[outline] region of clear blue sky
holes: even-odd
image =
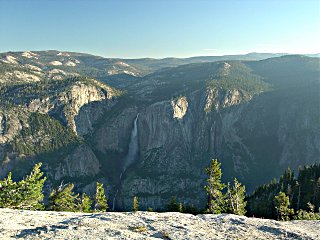
[[[40,50],[55,49],[63,51],[71,51],[84,52],[109,57],[165,57],[169,56],[184,57],[199,55],[215,55],[259,52],[320,53],[320,0],[250,0],[113,0],[0,0],[0,52],[26,50]]]

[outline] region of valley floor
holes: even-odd
[[[113,239],[179,239],[183,240],[188,239],[320,239],[320,221],[302,221],[280,222],[272,220],[253,218],[226,214],[216,215],[199,215],[195,216],[190,214],[172,213],[158,213],[148,212],[126,213],[115,212],[86,214],[86,213],[53,212],[43,211],[25,211],[5,209],[0,209],[0,239]]]

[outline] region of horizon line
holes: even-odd
[[[300,53],[278,52],[266,52],[252,51],[240,53],[228,53],[224,54],[208,55],[195,55],[183,57],[168,56],[162,57],[151,57],[147,56],[141,57],[120,57],[122,56],[117,57],[105,56],[100,54],[84,52],[82,51],[71,51],[52,49],[47,49],[43,50],[11,50],[2,52],[1,50],[0,54],[10,53],[27,52],[48,52],[52,51],[64,53],[84,54],[110,59],[124,59],[128,60],[137,59],[155,59],[157,60],[174,58],[172,59],[184,59],[202,57],[214,57],[233,56],[237,56],[241,55],[243,56],[253,54],[269,54],[290,55],[320,55],[320,52],[310,53]]]

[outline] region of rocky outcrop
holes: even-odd
[[[242,216],[224,214],[218,215],[207,214],[205,215],[196,215],[176,213],[166,213],[144,212],[130,213],[126,212],[92,213],[48,212],[44,211],[22,211],[6,209],[0,209],[0,226],[3,239],[94,239],[173,239],[177,240],[198,239],[214,239],[218,240],[231,239],[320,239],[320,221],[302,221],[278,222],[273,220],[253,218],[249,218]]]
[[[44,114],[48,113],[48,112],[54,108],[54,104],[50,101],[50,98],[47,98],[43,99],[33,99],[30,103],[28,107],[28,109],[32,112],[38,112]]]
[[[22,107],[13,107],[10,109],[6,109],[1,113],[0,122],[1,126],[0,137],[0,144],[3,144],[13,140],[14,138],[19,132],[22,128],[22,126],[26,124],[28,115],[27,111]]]
[[[173,118],[182,119],[186,113],[188,108],[188,103],[186,97],[180,97],[175,100],[172,100],[171,103],[173,110]]]
[[[113,99],[109,100],[107,100],[97,101],[91,102],[81,107],[79,111],[77,116],[75,116],[74,121],[76,126],[77,134],[80,136],[84,136],[94,131],[94,127],[97,122],[102,118],[105,113],[106,112],[110,110],[117,102],[117,100]]]
[[[213,109],[217,111],[221,108],[226,108],[232,106],[237,105],[246,101],[249,101],[252,97],[252,95],[242,90],[235,89],[229,90],[227,90],[219,88],[208,88],[207,91],[206,103],[204,107],[204,111],[208,113],[209,112]]]
[[[75,133],[77,133],[76,124],[74,119],[78,114],[81,108],[85,105],[91,102],[94,102],[106,100],[110,100],[118,94],[115,90],[97,81],[93,80],[92,79],[92,83],[89,85],[82,82],[78,82],[71,86],[70,90],[64,93],[62,93],[59,100],[64,104],[65,104],[64,111],[68,125]]]

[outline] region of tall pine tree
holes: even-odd
[[[225,208],[224,197],[222,193],[222,191],[225,187],[225,186],[221,181],[222,174],[221,167],[221,163],[219,163],[217,159],[213,159],[210,166],[209,167],[205,169],[208,176],[207,183],[205,187],[206,192],[208,196],[208,207],[207,212],[217,214],[221,213],[224,209]]]
[[[108,209],[107,198],[104,192],[103,184],[98,182],[96,182],[96,188],[95,199],[95,203],[94,210],[97,212],[104,212]]]
[[[45,180],[46,182],[46,177],[43,177],[44,173],[40,171],[42,170],[40,168],[42,164],[43,163],[39,163],[34,166],[34,167],[31,173],[23,180],[19,182],[20,187],[21,201],[18,203],[17,208],[21,209],[36,210],[43,210],[44,206],[42,202],[44,197],[43,192],[43,188]]]
[[[247,204],[245,200],[245,186],[243,186],[235,177],[234,179],[234,183],[232,188],[230,187],[230,183],[228,183],[227,188],[227,192],[225,197],[227,205],[228,211],[229,212],[233,214],[240,215],[245,215],[246,211],[246,204]]]

